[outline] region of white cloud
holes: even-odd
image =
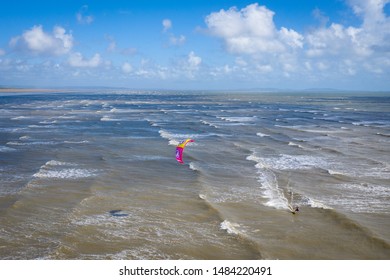
[[[168,34],[169,38],[169,45],[172,46],[179,46],[184,44],[186,40],[186,38],[184,35],[176,36],[172,33],[170,32],[168,33],[168,32],[171,28],[172,30],[172,21],[169,19],[164,19],[162,22],[163,28],[163,32]]]
[[[163,32],[165,32],[172,28],[172,23],[170,19],[164,19],[162,22],[163,28]]]
[[[183,35],[179,35],[181,36],[175,37],[172,33],[169,39],[170,43],[170,45],[176,46],[181,45],[183,45],[185,43],[186,39],[187,38]]]
[[[337,23],[333,23],[328,27],[322,27],[306,35],[306,44],[307,54],[309,58],[318,58],[328,61],[325,68],[319,64],[321,70],[327,70],[332,60],[339,60],[337,64],[341,73],[349,75],[355,75],[359,72],[366,71],[374,73],[383,73],[384,69],[389,67],[385,63],[390,51],[390,20],[384,12],[384,7],[390,0],[348,0],[348,1],[356,15],[362,19],[363,23],[359,26],[346,26]],[[351,63],[351,61],[357,62],[359,63]]]
[[[240,66],[243,67],[247,66],[248,64],[248,62],[241,57],[237,57],[235,60],[235,63]]]
[[[302,47],[303,43],[303,36],[291,29],[283,28],[278,32],[273,21],[274,12],[268,9],[264,6],[260,6],[257,4],[252,4],[240,10],[234,7],[226,11],[221,9],[219,12],[212,13],[206,17],[206,23],[211,34],[222,39],[224,42],[227,50],[232,53],[239,54],[277,53],[282,52],[291,47]]]
[[[2,49],[0,49],[0,56],[2,56],[6,54],[6,52]]]
[[[186,60],[183,66],[183,73],[181,73],[185,75],[190,79],[194,79],[196,75],[199,71],[202,62],[202,58],[201,57],[196,55],[192,50],[188,55]]]
[[[69,57],[68,62],[70,66],[75,67],[88,67],[92,68],[97,67],[102,63],[102,58],[101,60],[100,54],[95,54],[92,58],[88,60],[83,57],[81,53],[77,52],[76,53],[72,53]]]
[[[368,72],[379,74],[389,73],[390,33],[390,20],[384,11],[384,7],[389,4],[390,0],[346,0],[354,12],[356,16],[362,19],[362,25],[347,25],[334,22],[317,8],[313,12],[313,17],[321,22],[317,29],[309,28],[306,33],[300,33],[289,27],[276,27],[273,17],[275,13],[266,7],[255,3],[240,9],[234,7],[209,14],[205,19],[208,33],[222,40],[227,52],[238,57],[236,73],[240,71],[247,73],[256,71],[267,74],[276,73],[283,74],[287,77],[299,79],[298,75],[308,74],[315,75],[315,71],[320,71],[325,75],[332,75],[336,79],[337,75],[358,76]]]
[[[126,55],[136,55],[138,52],[139,51],[135,48],[129,47],[131,48],[126,48],[121,51],[121,54]]]
[[[357,35],[363,31],[357,28],[352,27],[346,28],[339,24],[332,23],[329,28],[321,28],[311,33],[306,36],[306,42],[308,47],[307,52],[308,56],[313,57],[317,57],[327,55],[336,56],[344,54],[344,55],[348,52],[354,51],[358,54],[362,54],[367,53],[364,46],[357,42]]]
[[[356,14],[361,16],[364,20],[364,24],[369,25],[372,21],[375,25],[378,22],[382,22],[386,21],[386,16],[384,12],[384,6],[390,2],[389,0],[347,0],[353,9],[353,10]]]
[[[30,52],[34,54],[53,55],[62,55],[68,53],[72,49],[73,45],[73,38],[72,34],[66,34],[66,30],[59,26],[54,27],[52,34],[44,32],[42,26],[38,25],[33,27],[29,30],[25,31],[22,35],[12,38],[10,42],[10,46],[18,50],[26,51]]]
[[[260,72],[261,73],[269,73],[273,71],[273,69],[271,65],[256,65],[256,70]]]
[[[191,51],[188,56],[187,60],[189,69],[192,70],[198,70],[202,62],[202,61],[201,57],[194,55],[196,54],[192,51]]]
[[[315,8],[312,12],[313,17],[319,21],[321,27],[325,26],[328,23],[329,19],[319,8]]]
[[[107,49],[108,52],[114,52],[116,49],[116,43],[115,41],[111,41],[108,46]]]
[[[78,13],[76,13],[76,18],[78,23],[83,24],[90,24],[94,21],[94,17],[90,15],[87,15],[88,7],[89,6],[85,5],[81,7]]]
[[[193,79],[199,74],[201,73],[200,69],[202,64],[202,59],[200,56],[196,55],[194,51],[190,51],[189,54],[181,58],[174,61],[172,66],[170,67],[171,71],[170,71],[169,75],[165,75],[165,77],[171,77],[180,78],[178,77]]]
[[[133,70],[133,68],[130,63],[126,62],[122,64],[122,71],[127,74],[132,72]]]
[[[303,41],[304,37],[302,35],[295,31],[291,29],[288,29],[284,27],[283,26],[279,32],[279,36],[282,42],[293,48],[303,48]]]

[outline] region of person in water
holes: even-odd
[[[297,205],[294,210],[290,211],[293,213],[291,214],[296,214],[296,212],[299,212],[299,208]]]

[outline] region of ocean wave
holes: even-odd
[[[64,162],[59,161],[55,160],[51,160],[47,162],[46,162],[45,166],[77,166],[77,164],[76,163]]]
[[[227,220],[224,220],[220,225],[221,230],[225,230],[228,234],[237,235],[241,234],[240,230],[238,229],[240,226],[240,225],[236,223],[232,223]]]
[[[36,178],[47,179],[79,179],[93,177],[98,174],[98,169],[91,169],[79,168],[79,165],[75,163],[56,161],[58,160],[50,160],[43,165],[38,172],[32,176]]]
[[[87,140],[74,141],[70,141],[66,140],[65,142],[64,140],[64,143],[71,144],[82,144],[89,143],[89,141]]]
[[[267,206],[279,209],[288,209],[288,201],[284,195],[282,189],[280,189],[276,176],[264,163],[261,158],[254,155],[251,155],[247,157],[247,161],[248,160],[256,162],[255,168],[257,168],[258,180],[261,186],[263,193],[263,197],[267,199],[267,202],[264,204]]]
[[[278,170],[296,170],[316,168],[325,168],[328,164],[325,158],[320,157],[305,155],[291,155],[283,154],[276,157],[259,157],[255,155],[248,156],[247,159],[257,162],[256,167],[261,168],[268,168]]]
[[[390,134],[388,134],[379,132],[377,133],[376,134],[376,135],[386,137],[390,137]]]
[[[255,134],[258,136],[261,137],[269,137],[270,135],[263,133],[259,132]]]
[[[172,158],[162,156],[152,155],[145,155],[141,156],[134,156],[134,160],[137,161],[158,161],[165,160],[169,160]],[[131,162],[131,159],[130,160]]]
[[[222,136],[221,134],[213,133],[198,134],[194,133],[187,133],[189,134],[183,133],[172,133],[164,129],[160,129],[159,132],[160,136],[165,139],[169,140],[169,144],[172,145],[177,145],[181,142],[188,138],[195,139],[203,138],[213,136]],[[195,140],[195,142],[188,143],[188,145],[192,145],[196,146],[198,145]]]
[[[328,169],[327,172],[331,175],[347,175],[342,173],[343,172],[332,170],[333,169]]]
[[[11,120],[22,120],[29,119],[33,119],[33,117],[22,116],[19,116],[11,118]]]
[[[217,116],[217,118],[228,122],[240,122],[238,123],[252,122],[256,120],[257,120],[257,118],[256,116],[248,117],[227,117]]]
[[[328,205],[331,205],[332,207],[345,210],[349,212],[360,213],[390,213],[389,209],[390,205],[390,189],[388,186],[365,183],[344,183],[340,184],[328,185],[326,187],[334,193],[322,198],[321,200]]]
[[[33,177],[39,178],[62,179],[78,179],[92,177],[96,175],[96,170],[92,169],[84,169],[70,168],[66,168],[68,169],[56,170],[41,170],[33,175]]]
[[[328,206],[322,202],[319,201],[311,198],[308,198],[308,205],[313,208],[330,209],[332,209],[332,207]]]
[[[11,141],[6,143],[8,144],[6,145],[21,146],[38,145],[55,145],[60,143],[61,142],[53,141],[43,141],[25,142],[21,142]]]
[[[373,127],[377,127],[381,128],[386,127],[390,127],[390,122],[386,120],[380,120],[376,121],[364,121],[352,122],[352,124],[356,126]]]
[[[330,175],[340,175],[349,177],[354,178],[363,178],[386,179],[390,179],[390,168],[387,164],[383,164],[380,166],[373,167],[365,164],[359,165],[350,164],[349,167],[339,163],[333,163],[332,168],[326,169]]]
[[[0,152],[11,152],[16,151],[16,149],[5,146],[1,146],[0,144]]]
[[[251,126],[255,125],[255,123],[256,117],[226,117],[216,116],[216,118],[221,120],[222,121],[212,122],[217,126]]]
[[[211,122],[203,120],[200,120],[201,123],[207,125],[211,127],[218,128],[220,128],[215,124],[214,124]]]
[[[103,122],[105,121],[106,122],[112,122],[123,121],[127,121],[128,119],[119,118],[115,118],[110,116],[104,116],[99,120]]]
[[[196,163],[192,162],[190,162],[189,167],[191,170],[197,171],[201,171],[201,170],[200,166]]]
[[[29,128],[46,128],[44,129],[48,128],[52,128],[56,127],[52,124],[48,124],[46,125],[28,125]]]
[[[303,146],[298,144],[291,141],[287,144],[290,146],[293,146],[298,147],[304,149],[304,147]]]

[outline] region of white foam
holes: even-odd
[[[189,166],[190,168],[191,169],[195,171],[200,171],[200,168],[198,164],[193,162],[190,162]]]
[[[332,209],[332,207],[330,207],[319,201],[315,200],[311,198],[308,198],[308,205],[313,208],[330,209]]]
[[[58,142],[50,141],[43,141],[27,142],[19,142],[11,141],[6,143],[8,144],[7,145],[23,146],[36,145],[53,145],[58,144]]]
[[[45,166],[76,166],[78,165],[74,163],[64,162],[53,160],[49,160],[51,161],[46,162]]]
[[[74,141],[66,141],[68,140],[64,141],[64,143],[73,144],[80,144],[89,143],[89,141],[88,140]]]
[[[269,200],[264,204],[267,206],[273,207],[279,209],[284,209],[288,208],[288,202],[283,193],[281,189],[279,188],[278,183],[276,177],[274,173],[268,170],[264,170],[258,172],[259,175],[258,180],[261,184],[264,191],[263,196]]]
[[[261,163],[269,168],[280,170],[297,170],[317,168],[322,168],[328,165],[326,161],[323,158],[314,156],[304,155],[288,155],[284,154],[278,157],[261,158]]]
[[[38,122],[41,124],[54,124],[58,122],[57,120],[51,120],[53,121],[46,120]]]
[[[40,171],[33,175],[34,177],[41,178],[62,179],[78,179],[91,177],[96,175],[96,170],[81,169],[73,168],[65,168],[67,169],[55,170],[49,170],[41,169]]]
[[[290,141],[288,144],[289,146],[293,146],[302,147],[301,145],[295,143]]]
[[[13,120],[20,120],[27,119],[31,119],[31,117],[21,116],[17,116],[19,117],[14,117],[10,119]]]
[[[113,118],[110,116],[104,116],[99,120],[102,121],[123,121],[124,119]]]
[[[4,146],[0,146],[0,152],[9,152],[16,151],[16,149]]]
[[[78,117],[74,115],[68,116],[70,115],[64,115],[62,116],[58,116],[58,119],[75,119]]]
[[[55,160],[50,160],[43,165],[38,172],[32,176],[36,178],[48,179],[46,178],[55,179],[78,179],[92,177],[97,174],[98,170],[94,169],[90,169],[78,168],[78,164],[74,163],[57,161]]]
[[[379,121],[366,121],[352,122],[353,125],[357,126],[374,127],[389,127],[390,125],[389,121],[381,120],[377,120]]]
[[[224,220],[220,225],[220,227],[221,229],[226,231],[228,234],[239,235],[240,233],[240,232],[237,228],[241,227],[240,226],[239,224],[229,222],[228,220]]]
[[[171,133],[163,129],[162,129],[158,131],[160,132],[159,133],[162,138],[169,140],[169,144],[172,145],[177,146],[181,142],[186,139],[189,138],[195,139],[196,138],[203,137],[202,135],[198,134],[177,134]],[[190,143],[187,144],[189,145],[197,145],[192,142]]]
[[[327,170],[330,175],[346,175],[341,172],[329,169]]]
[[[329,174],[334,175],[342,175],[351,177],[356,178],[365,178],[363,177],[382,179],[390,179],[390,168],[387,164],[379,167],[373,167],[365,165],[352,165],[354,164],[346,165],[336,162],[332,165],[333,169],[327,169]],[[336,170],[333,168],[337,168]]]
[[[252,122],[254,121],[258,118],[255,116],[251,116],[253,117],[216,117],[218,118],[225,121],[232,122],[241,122],[239,123]]]
[[[257,162],[255,166],[257,169],[258,177],[258,181],[261,185],[263,192],[263,197],[267,199],[266,206],[273,207],[279,209],[288,209],[288,202],[283,193],[281,189],[279,188],[276,176],[268,167],[264,162],[262,158],[258,157],[253,154],[247,157],[247,160],[253,161]]]
[[[270,135],[259,132],[260,133],[256,133],[257,136],[262,137],[269,137]]]
[[[331,205],[335,208],[343,209],[351,212],[360,213],[389,213],[390,200],[385,198],[390,198],[390,188],[385,185],[384,186],[365,183],[346,183],[342,184],[328,185],[326,187],[333,190],[336,194],[322,198],[326,203]]]
[[[218,126],[208,121],[202,120],[201,119],[201,123],[202,123],[211,127],[218,128],[220,128]]]
[[[28,125],[29,128],[53,128],[54,126],[50,124],[46,125]]]

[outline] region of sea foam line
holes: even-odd
[[[33,175],[34,178],[49,179],[79,179],[92,177],[97,175],[98,170],[94,169],[90,169],[78,168],[79,165],[75,163],[57,161],[55,160],[50,160],[43,165],[38,172]]]
[[[257,169],[258,177],[258,181],[261,185],[263,190],[263,197],[269,200],[264,205],[272,207],[279,209],[288,209],[288,201],[279,187],[277,182],[276,175],[272,171],[268,169],[266,165],[261,158],[254,155],[247,156],[247,160],[256,162],[255,166]]]

